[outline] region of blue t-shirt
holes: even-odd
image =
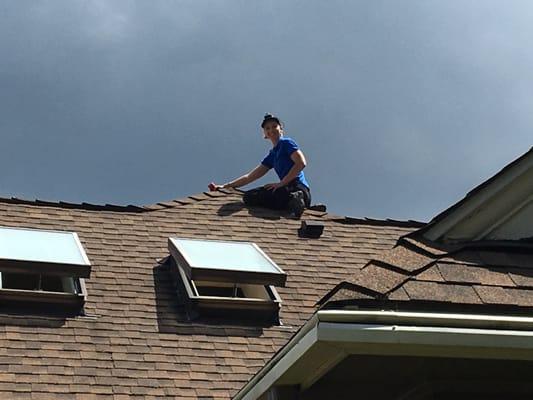
[[[271,149],[267,156],[262,160],[261,164],[269,168],[274,168],[280,180],[282,180],[288,173],[294,164],[294,163],[290,157],[294,151],[298,151],[299,147],[293,139],[286,137],[281,137],[275,147]],[[296,181],[301,183],[309,188],[309,185],[302,170],[297,177]]]

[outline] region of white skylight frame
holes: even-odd
[[[32,309],[47,310],[54,312],[79,312],[85,303],[87,296],[87,292],[84,279],[90,276],[91,264],[76,232],[18,227],[0,226],[0,303],[16,307],[26,307],[31,305]],[[19,274],[26,275],[30,278],[38,277],[38,284],[36,288],[22,287],[4,285],[4,279],[9,274]],[[61,291],[51,290],[41,287],[42,280],[53,277],[61,279]],[[67,285],[70,281],[72,286]],[[27,279],[21,277],[17,279]]]
[[[285,286],[286,278],[285,272],[278,266],[253,242],[193,239],[177,237],[170,237],[168,240],[168,247],[171,254],[176,261],[186,274],[189,279],[193,280],[204,281],[257,284],[264,285]],[[196,242],[208,245],[212,243],[220,249],[224,244],[228,244],[228,248],[233,247],[233,251],[238,251],[238,247],[242,245],[242,249],[247,249],[252,248],[265,262],[262,267],[263,270],[255,269],[247,267],[240,268],[233,265],[222,266],[211,263],[211,265],[199,265],[198,261],[193,259],[184,247],[184,242]],[[234,257],[238,258],[239,254],[236,253]],[[267,270],[264,269],[268,266]]]
[[[202,314],[212,315],[223,315],[227,317],[231,315],[240,315],[240,319],[272,321],[279,324],[279,318],[278,316],[282,301],[274,286],[268,285],[254,285],[263,290],[266,298],[248,297],[236,297],[208,296],[199,294],[195,282],[188,277],[183,269],[174,261],[175,275],[173,277],[179,279],[182,283],[190,303],[194,310]]]
[[[91,264],[88,258],[76,232],[27,228],[0,226],[0,271],[18,273],[33,273],[49,275],[64,276],[80,278],[89,278],[91,270]],[[29,250],[29,256],[20,255],[20,249],[13,250],[2,248],[2,240],[1,236],[4,234],[9,235],[9,233],[17,235],[27,233],[30,237],[34,234],[35,238],[39,234],[48,235],[53,242],[53,235],[57,235],[56,239],[61,235],[65,237],[70,236],[73,247],[69,251],[78,255],[77,261],[72,255],[61,258],[60,256],[55,260],[48,255],[40,256],[33,254]],[[13,243],[9,243],[10,238],[6,238],[5,246],[13,245]],[[15,245],[20,247],[20,243]],[[30,242],[27,246],[31,246]]]

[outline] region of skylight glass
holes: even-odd
[[[195,279],[214,280],[236,282],[247,282],[284,285],[286,277],[285,273],[255,244],[250,242],[237,242],[175,238],[169,238],[169,249],[178,262],[182,264],[189,277]]]
[[[254,244],[247,242],[223,242],[185,239],[177,239],[173,238],[172,240],[176,246],[188,260],[191,266],[201,268],[206,268],[260,272],[280,272],[279,268],[258,249]]]
[[[9,260],[15,260],[33,262],[42,262],[59,264],[88,265],[90,264],[76,234],[72,232],[63,232],[0,227],[0,259]]]

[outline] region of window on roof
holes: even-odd
[[[265,319],[277,321],[281,300],[274,286],[284,286],[286,281],[286,275],[255,243],[174,238],[169,238],[168,246],[171,254],[175,275],[182,284],[186,292],[190,304],[197,313],[213,315],[226,315],[230,313],[243,317]]]
[[[62,303],[70,306],[81,307],[85,299],[85,287],[83,279],[89,277],[91,268],[90,263],[76,233],[72,232],[0,227],[0,299],[9,302],[35,302],[40,304],[57,303]]]

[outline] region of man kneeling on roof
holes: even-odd
[[[246,174],[222,185],[210,183],[208,188],[212,191],[222,188],[237,188],[253,182],[262,177],[273,167],[281,181],[272,183],[245,192],[243,200],[246,205],[253,206],[261,206],[274,209],[287,209],[299,219],[305,208],[310,206],[311,198],[310,189],[303,172],[306,165],[306,158],[294,140],[288,137],[284,137],[283,125],[278,118],[270,114],[266,114],[261,124],[265,138],[271,141],[273,147],[259,165]]]

